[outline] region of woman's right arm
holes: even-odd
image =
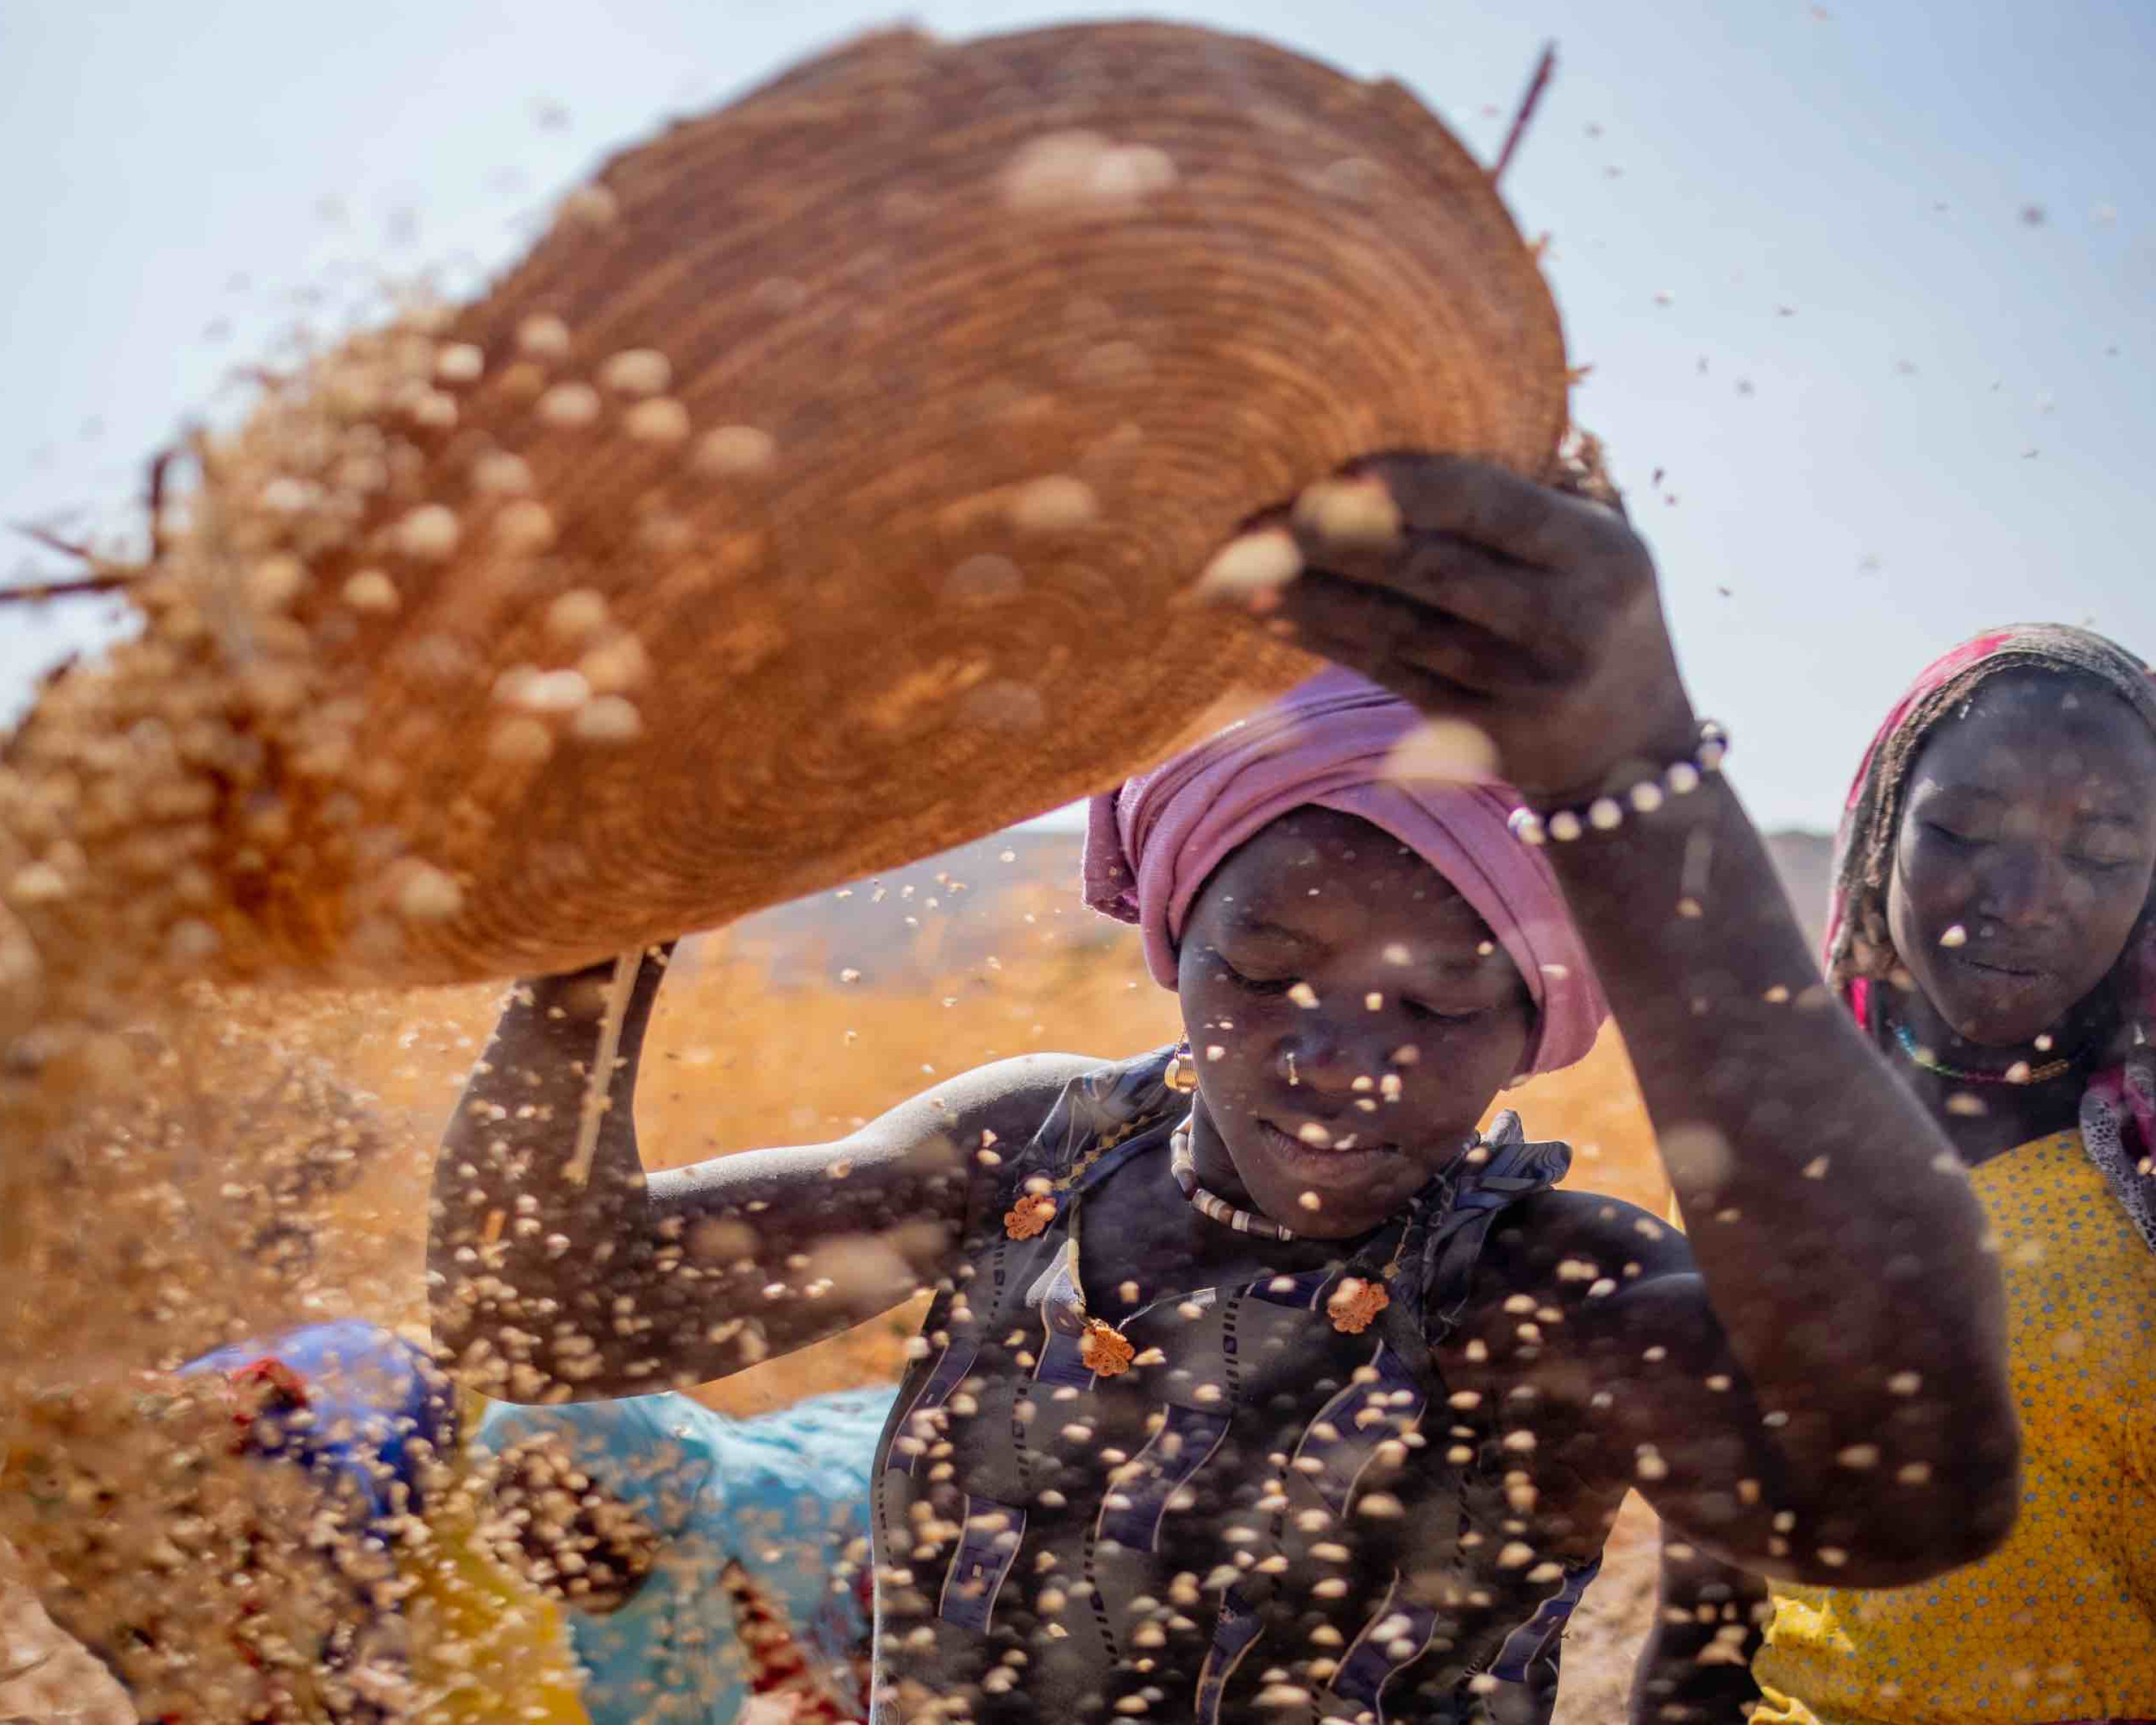
[[[978,1069],[904,1103],[834,1143],[732,1154],[646,1178],[639,1153],[632,1106],[637,1067],[668,953],[658,947],[644,954],[628,1007],[589,1177],[581,1186],[567,1176],[613,966],[520,983],[472,1075],[437,1154],[430,1209],[429,1283],[435,1343],[459,1378],[500,1400],[542,1402],[636,1394],[709,1381],[818,1340],[891,1308],[947,1275],[979,1176],[1029,1139],[1070,1078],[1096,1063],[1075,1055],[1030,1055]]]

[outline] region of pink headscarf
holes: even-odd
[[[1538,1016],[1527,1070],[1554,1071],[1587,1055],[1609,1009],[1547,862],[1512,835],[1507,823],[1517,798],[1503,785],[1400,779],[1391,764],[1395,747],[1424,721],[1412,706],[1350,672],[1332,669],[1265,708],[1091,803],[1083,866],[1085,899],[1094,909],[1140,927],[1151,974],[1165,988],[1177,986],[1177,949],[1188,910],[1205,880],[1226,855],[1283,814],[1311,804],[1358,817],[1400,839],[1450,882],[1481,917],[1525,979]]]

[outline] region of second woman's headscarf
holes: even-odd
[[[1876,1028],[1876,984],[1892,976],[1898,963],[1887,925],[1887,898],[1909,770],[1933,730],[1962,711],[1981,684],[2004,673],[2035,670],[2092,679],[2121,696],[2156,733],[2156,682],[2143,661],[2101,635],[2062,624],[2024,624],[1989,631],[1952,649],[1926,669],[1892,710],[1869,747],[1847,799],[1837,835],[1825,954],[1828,978],[1867,1031]],[[2123,1062],[2093,1074],[2080,1112],[2083,1142],[2153,1250],[2156,1246],[2156,922],[2143,922],[2118,963],[2121,1003],[2137,1040]]]
[[[1538,1017],[1526,1069],[1549,1072],[1576,1062],[1589,1051],[1608,1008],[1554,877],[1543,857],[1514,838],[1507,823],[1518,799],[1506,786],[1403,777],[1400,747],[1425,721],[1409,703],[1355,675],[1334,669],[1091,803],[1084,865],[1086,901],[1095,909],[1140,927],[1151,973],[1165,988],[1177,986],[1177,954],[1186,913],[1205,880],[1224,858],[1276,818],[1308,804],[1358,816],[1407,845],[1454,886],[1482,919],[1525,979]]]

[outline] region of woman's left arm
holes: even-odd
[[[1629,1331],[1661,1307],[1689,1353],[1733,1360],[1767,1423],[1726,1449],[1725,1490],[1770,1465],[1806,1547],[1794,1567],[1816,1571],[1813,1551],[1835,1553],[1848,1583],[1892,1585],[1975,1559],[2002,1540],[2015,1512],[2019,1441],[2005,1369],[2001,1282],[1975,1196],[1948,1141],[1830,998],[1755,829],[1720,775],[1644,813],[1626,793],[1696,752],[1698,723],[1675,662],[1650,552],[1617,511],[1463,458],[1382,457],[1304,495],[1291,524],[1254,531],[1291,534],[1301,572],[1255,601],[1283,634],[1393,688],[1436,719],[1471,723],[1495,745],[1501,773],[1543,811],[1619,798],[1623,820],[1548,850],[1621,1027],[1686,1221],[1707,1303],[1689,1276],[1625,1293]]]

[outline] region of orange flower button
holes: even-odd
[[[1081,1338],[1080,1353],[1082,1364],[1101,1377],[1117,1376],[1128,1369],[1135,1354],[1133,1344],[1111,1326],[1098,1319],[1089,1319]]]
[[[1390,1302],[1389,1295],[1381,1283],[1347,1276],[1327,1301],[1327,1311],[1335,1328],[1343,1333],[1361,1333]]]
[[[1056,1204],[1053,1199],[1044,1194],[1033,1194],[1021,1198],[1005,1216],[1004,1224],[1008,1237],[1019,1240],[1033,1238],[1043,1233],[1056,1214]]]

